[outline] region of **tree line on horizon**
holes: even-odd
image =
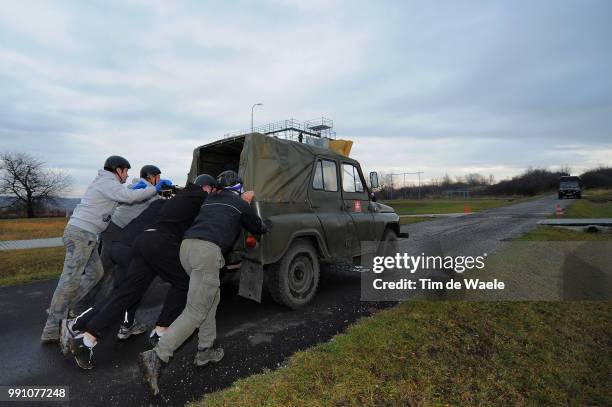
[[[43,161],[26,153],[2,152],[0,156],[0,199],[0,218],[9,217],[64,216],[65,210],[58,209],[57,200],[70,189],[72,178],[61,170],[48,169]],[[539,193],[550,192],[557,189],[560,177],[571,173],[568,167],[555,172],[544,168],[534,168],[530,167],[521,174],[508,179],[496,182],[492,174],[486,175],[475,173],[452,177],[447,174],[419,187],[415,185],[408,185],[398,188],[394,187],[391,174],[380,173],[380,189],[375,193],[379,199],[392,199],[426,197],[446,197],[450,191],[457,192],[461,195],[463,191],[469,191],[470,196],[532,196]],[[601,166],[589,170],[580,175],[584,188],[612,188],[612,167]]]
[[[440,178],[435,178],[430,182],[420,186],[413,184],[398,187],[392,184],[390,174],[381,173],[380,180],[380,191],[376,192],[377,197],[381,199],[413,199],[419,196],[431,198],[452,196],[463,196],[463,193],[467,193],[471,196],[531,196],[541,193],[550,192],[558,189],[560,177],[570,175],[570,168],[564,168],[555,172],[544,168],[534,168],[530,167],[522,173],[511,178],[496,182],[492,174],[487,176],[476,173],[453,177],[447,174]],[[612,188],[612,167],[601,166],[585,171],[580,176],[583,188]]]

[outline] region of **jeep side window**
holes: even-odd
[[[364,192],[364,190],[359,173],[357,169],[354,165],[345,163],[341,165],[343,169],[342,174],[343,191],[348,192]]]
[[[329,160],[318,160],[315,167],[315,171],[312,185],[313,189],[322,189],[326,191],[335,192],[337,191],[337,179],[336,162]]]

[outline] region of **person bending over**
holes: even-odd
[[[237,173],[230,170],[220,174],[217,180],[219,190],[209,196],[201,208],[198,216],[184,236],[180,249],[180,261],[190,278],[186,307],[177,319],[173,322],[160,339],[156,347],[139,355],[139,364],[145,380],[154,396],[159,393],[158,378],[163,363],[167,363],[174,352],[195,330],[199,328],[198,349],[194,362],[198,366],[203,366],[210,362],[218,362],[224,355],[223,348],[213,346],[216,338],[216,325],[215,316],[220,297],[219,271],[224,265],[224,255],[231,250],[243,227],[252,234],[265,234],[271,226],[270,221],[263,222],[247,202],[241,199],[242,182]],[[253,194],[249,191],[249,197],[253,199]]]
[[[60,321],[65,318],[69,310],[92,289],[103,276],[104,272],[97,249],[97,242],[98,234],[105,230],[109,223],[113,211],[118,203],[134,203],[150,199],[157,193],[156,187],[150,186],[137,190],[127,189],[122,185],[128,177],[129,163],[125,158],[118,156],[109,156],[104,164],[104,169],[99,171],[98,175],[88,187],[81,201],[75,209],[64,231],[63,240],[66,251],[63,270],[52,298],[48,311],[48,316],[41,335],[41,342],[46,343],[58,341]]]
[[[94,368],[93,357],[93,348],[106,329],[116,321],[125,311],[139,302],[156,275],[171,284],[165,298],[164,304],[151,337],[155,341],[181,312],[185,305],[189,279],[181,265],[179,257],[180,244],[184,233],[189,227],[198,213],[200,207],[210,192],[214,189],[216,182],[215,177],[202,173],[196,180],[165,203],[153,228],[147,229],[135,239],[131,259],[125,280],[100,306],[96,306],[75,318],[62,321],[60,345],[64,354],[72,353],[78,366],[84,369]]]

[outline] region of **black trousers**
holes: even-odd
[[[133,250],[131,246],[124,245],[120,242],[116,241],[112,243],[111,253],[110,256],[115,264],[113,274],[112,282],[114,291],[119,289],[126,279],[130,263],[133,256]],[[124,324],[131,325],[134,320],[135,314],[139,304],[139,301],[126,310],[122,320]],[[103,306],[106,297],[96,304],[97,308]]]
[[[132,247],[125,245],[118,241],[106,241],[103,243],[107,250],[108,261],[112,262],[112,272],[105,271],[105,276],[95,288],[91,292],[95,295],[89,295],[77,304],[78,315],[82,313],[87,309],[91,307],[101,308],[104,305],[108,297],[122,285],[126,278],[129,265],[133,256],[133,252]],[[134,322],[134,318],[139,304],[139,301],[124,312],[121,317],[124,324],[130,325]],[[109,284],[112,288],[100,287],[100,286]],[[111,223],[111,226],[115,225]]]
[[[166,296],[164,304],[156,325],[167,327],[179,316],[185,307],[189,283],[189,277],[180,264],[179,253],[181,241],[170,235],[156,232],[144,232],[134,241],[133,254],[125,279],[119,288],[106,298],[104,302],[78,318],[74,329],[81,331],[86,331],[98,338],[102,337],[105,329],[117,321],[125,310],[130,308],[141,300],[147,289],[156,276],[171,284]]]

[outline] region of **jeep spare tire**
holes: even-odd
[[[293,309],[299,308],[307,304],[314,296],[318,287],[320,271],[317,251],[308,240],[299,240],[294,242],[279,262],[270,265],[266,273],[268,289],[273,299],[278,303]]]

